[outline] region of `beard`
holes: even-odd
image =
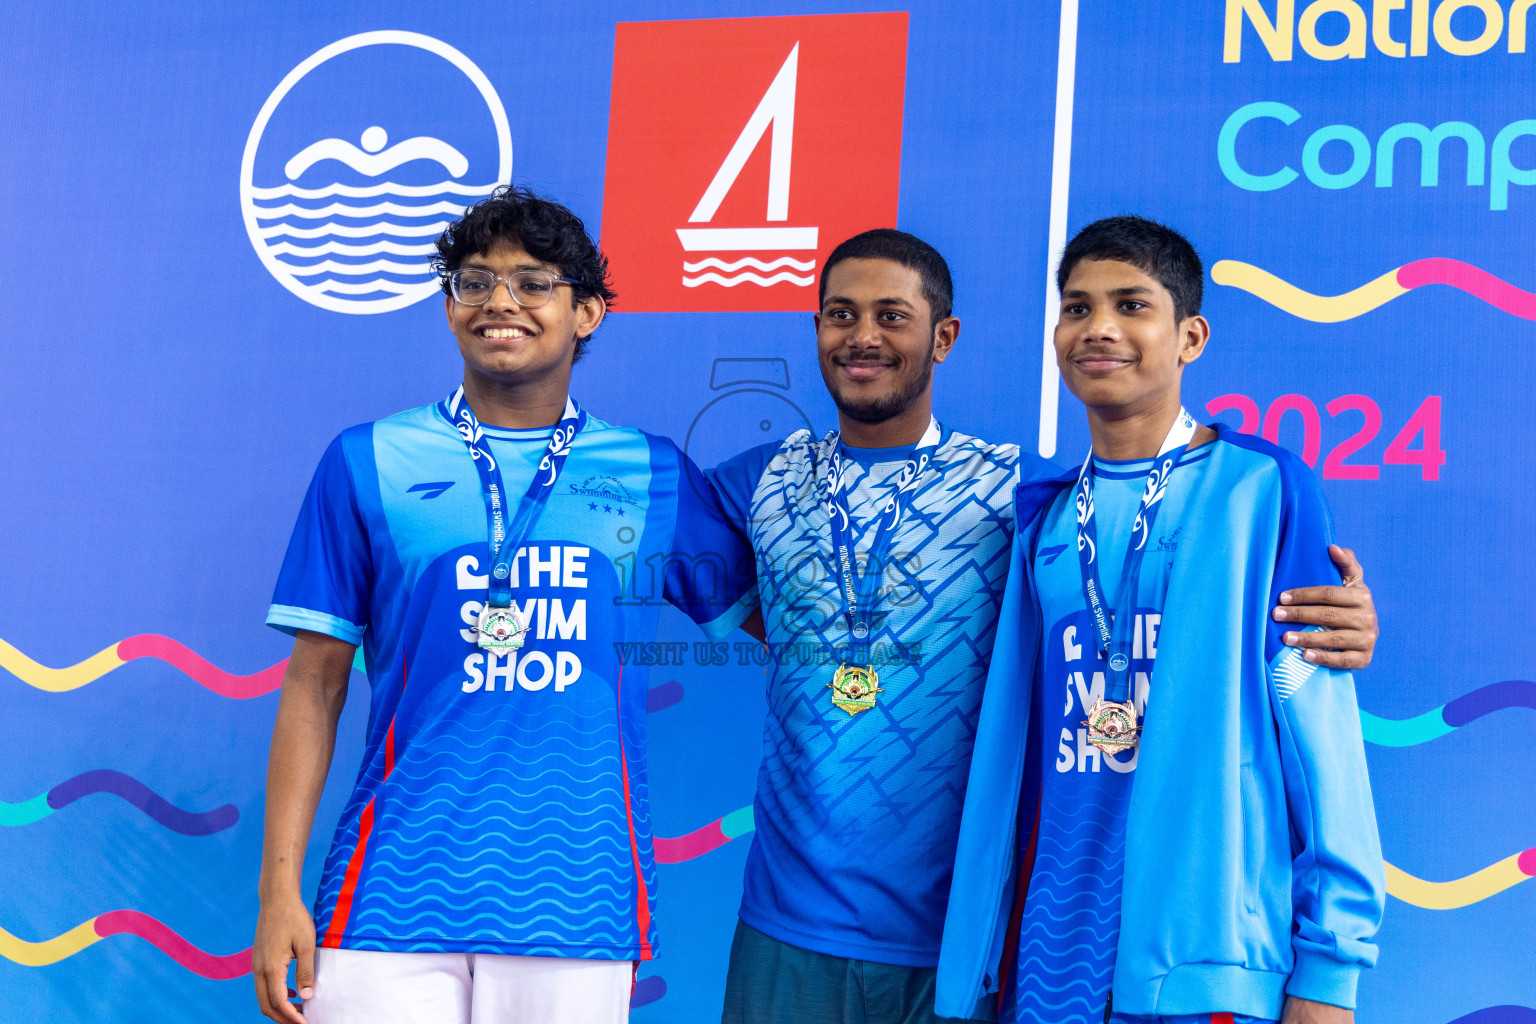
[[[856,421],[870,424],[884,422],[906,411],[929,387],[933,373],[932,348],[930,344],[929,357],[918,362],[909,375],[886,394],[857,400],[833,387],[828,388],[836,406],[843,414]]]

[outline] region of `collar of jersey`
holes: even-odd
[[[482,424],[481,428],[485,436],[496,440],[519,441],[533,441],[548,442],[554,431],[554,425],[528,429],[518,429],[498,427]]]
[[[844,445],[843,450],[851,460],[866,468],[876,465],[892,462],[902,462],[911,456],[916,447],[916,443],[908,445],[880,448],[860,448]],[[934,452],[943,449],[951,437],[952,431],[946,424],[940,421],[940,436]],[[827,437],[836,437],[835,432]]]
[[[916,447],[915,443],[910,445],[881,448],[859,448],[844,446],[843,451],[851,460],[865,467],[888,462],[902,462],[909,458]]]
[[[527,429],[504,428],[485,424],[480,424],[483,434],[491,439],[509,441],[534,441],[547,442],[552,436],[556,425]],[[435,419],[453,434],[457,435],[457,428],[442,416],[440,406],[434,404],[431,408]]]
[[[1110,480],[1121,480],[1135,478],[1144,478],[1150,470],[1155,459],[1151,458],[1135,460],[1110,460],[1093,456],[1095,478]],[[1181,465],[1189,465],[1211,456],[1216,438],[1198,446],[1183,459]]]

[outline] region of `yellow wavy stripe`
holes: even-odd
[[[126,663],[117,654],[117,644],[112,645],[89,658],[72,666],[56,669],[39,664],[5,641],[0,639],[0,666],[33,687],[50,692],[65,692],[85,685]]]
[[[69,957],[97,941],[100,937],[95,930],[95,918],[91,918],[70,930],[51,939],[40,942],[29,942],[19,939],[0,928],[0,956],[25,966],[45,966]]]
[[[1403,901],[1422,908],[1440,910],[1457,909],[1480,901],[1530,878],[1517,866],[1521,854],[1515,854],[1463,878],[1445,882],[1429,882],[1410,875],[1388,863],[1384,865],[1388,892]]]
[[[1242,289],[1295,316],[1317,322],[1334,323],[1360,316],[1408,292],[1398,283],[1395,269],[1360,287],[1338,296],[1318,296],[1302,290],[1263,269],[1239,261],[1221,260],[1210,269],[1214,283]]]

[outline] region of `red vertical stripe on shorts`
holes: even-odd
[[[366,851],[374,820],[375,795],[365,806],[359,820],[358,839],[347,868],[330,923],[320,943],[323,947],[338,948],[347,925],[358,882],[366,855]],[[392,718],[386,734],[384,774],[382,778],[386,781],[394,766],[395,756],[395,719]],[[402,668],[402,694],[405,683],[405,672]]]
[[[1234,1013],[1213,1013],[1210,1019],[1212,1024],[1234,1024]]]
[[[631,803],[630,785],[622,732],[622,674],[623,668],[622,663],[618,669],[617,694],[617,706],[619,713],[619,741],[621,757],[621,772],[626,813],[633,865],[637,886],[636,920],[640,945],[640,960],[652,960],[653,954],[648,938],[650,919],[648,892],[640,861]]]

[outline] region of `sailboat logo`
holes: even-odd
[[[817,273],[836,244],[866,229],[895,225],[898,211],[908,15],[902,11],[869,13],[622,22],[616,27],[601,237],[615,277],[623,282],[624,308],[631,312],[809,311],[818,308]]]
[[[433,37],[402,31],[375,31],[347,37],[321,49],[292,70],[266,100],[250,132],[242,159],[240,197],[247,233],[263,265],[289,291],[319,308],[350,314],[381,313],[404,308],[440,290],[430,264],[435,238],[472,203],[511,179],[512,145],[505,108],[483,72],[461,52]],[[300,81],[333,58],[363,48],[383,45],[411,47],[445,60],[470,81],[484,105],[495,139],[460,139],[470,128],[446,115],[440,134],[415,132],[393,142],[387,123],[368,124],[352,138],[330,133],[274,155],[261,148],[273,116]],[[270,147],[284,146],[294,131],[291,126],[268,142]],[[344,117],[348,112],[326,109],[326,116]]]
[[[684,252],[706,254],[701,260],[684,259],[682,285],[692,289],[709,283],[731,288],[746,283],[764,287],[784,282],[806,288],[814,285],[815,253],[818,246],[818,227],[781,226],[788,219],[799,45],[797,41],[691,214],[688,227],[676,229]],[[771,126],[766,227],[700,227],[711,222],[748,160]],[[798,251],[807,259],[777,254],[785,250]],[[758,259],[760,255],[777,255],[771,262]],[[743,251],[755,251],[756,255],[742,256]],[[720,254],[735,258],[726,263]]]

